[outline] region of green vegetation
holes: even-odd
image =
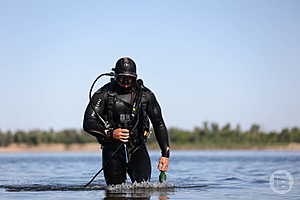
[[[7,146],[11,144],[25,144],[29,145],[50,144],[55,144],[60,143],[68,145],[71,144],[81,144],[88,143],[97,142],[95,138],[89,135],[83,131],[81,131],[73,129],[68,129],[66,130],[55,132],[52,130],[47,131],[37,130],[28,131],[28,132],[23,131],[19,130],[15,132],[8,131],[6,132],[1,132],[0,130],[0,146]]]
[[[279,132],[271,131],[273,132],[264,132],[260,130],[260,126],[256,124],[252,125],[249,130],[242,131],[239,125],[233,128],[228,124],[222,127],[215,123],[210,123],[204,122],[202,127],[196,127],[191,131],[184,130],[177,128],[169,128],[170,140],[172,145],[180,146],[181,145],[186,146],[207,148],[211,147],[232,148],[272,145],[279,145],[292,143],[300,143],[300,129],[296,127],[283,129]],[[52,130],[46,131],[39,130],[23,131],[19,130],[14,132],[9,131],[5,132],[0,131],[0,146],[7,146],[11,144],[25,144],[29,145],[50,144],[60,143],[68,145],[71,144],[80,144],[97,142],[95,138],[81,130],[68,129],[66,130],[58,131],[56,132]],[[154,135],[153,133],[148,140],[148,144],[152,145],[156,143]]]

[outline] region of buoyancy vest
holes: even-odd
[[[150,133],[150,121],[148,116],[146,112],[146,105],[142,100],[143,96],[143,92],[142,88],[141,91],[137,90],[131,93],[123,94],[119,94],[113,90],[108,92],[107,99],[107,119],[114,129],[118,128],[122,128],[130,130],[130,137],[129,142],[135,146],[146,142],[147,138]],[[139,87],[142,87],[142,84]]]

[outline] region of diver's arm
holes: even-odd
[[[161,150],[162,156],[168,158],[169,156],[169,143],[168,132],[166,127],[161,113],[161,109],[153,93],[151,91],[148,96],[148,100],[147,113],[150,119],[154,129],[155,135]]]
[[[104,110],[104,109],[106,105],[105,104],[107,95],[106,92],[101,91],[97,91],[93,96],[91,102],[89,102],[84,115],[83,126],[84,131],[85,131],[92,135],[96,137],[106,137],[110,135],[108,131],[106,129],[104,125],[97,116],[95,112],[96,111],[102,118]],[[95,111],[93,110],[92,105],[94,106]]]

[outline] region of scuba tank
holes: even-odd
[[[167,176],[165,171],[160,170],[159,181],[161,183],[162,183],[166,182]],[[163,165],[163,163],[162,163],[160,158],[159,165],[159,169],[162,169]]]
[[[165,171],[161,171],[159,177],[159,182],[162,183],[166,182],[167,176]]]
[[[160,171],[159,180],[160,183],[162,183],[166,182],[167,176],[165,171]],[[160,165],[162,165],[161,163]]]

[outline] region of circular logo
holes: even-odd
[[[273,191],[274,192],[280,194],[285,194],[287,193],[291,190],[294,183],[294,180],[292,175],[286,170],[278,170],[274,172],[273,172],[271,176],[270,177],[270,186]]]

